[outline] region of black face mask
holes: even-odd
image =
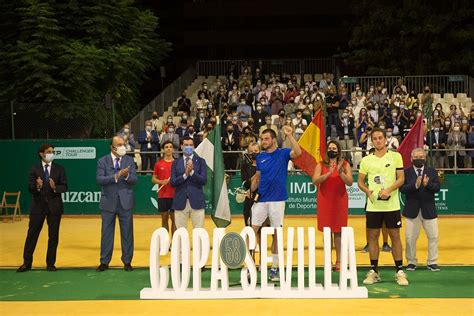
[[[251,159],[252,160],[256,160],[258,154],[254,153],[253,153],[249,155]]]
[[[425,159],[414,159],[413,161],[413,165],[418,168],[419,168],[423,167],[425,163]]]
[[[337,157],[338,153],[339,152],[335,151],[329,150],[327,153],[329,158],[331,158],[332,159]]]

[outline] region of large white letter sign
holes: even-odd
[[[155,230],[152,236],[150,247],[150,281],[152,289],[156,289],[161,291],[165,290],[168,284],[169,280],[169,271],[168,266],[160,267],[160,256],[164,256],[168,253],[169,245],[169,235],[168,231],[164,228],[160,228]]]
[[[140,293],[140,299],[222,299],[245,298],[368,298],[367,288],[358,286],[354,236],[352,227],[342,227],[341,238],[341,270],[339,274],[339,284],[332,284],[331,259],[331,230],[326,226],[323,233],[324,249],[323,263],[324,267],[324,279],[322,284],[316,281],[316,248],[315,227],[287,228],[285,235],[283,228],[262,227],[261,236],[261,277],[260,281],[261,287],[257,286],[257,269],[249,250],[254,250],[256,245],[256,237],[252,228],[246,227],[238,234],[232,232],[226,233],[224,228],[216,228],[213,232],[211,280],[210,288],[202,288],[201,279],[201,268],[205,266],[210,254],[210,238],[206,230],[201,228],[192,231],[192,250],[187,229],[180,228],[173,235],[171,254],[171,283],[168,266],[160,267],[160,258],[168,254],[169,244],[169,233],[163,228],[158,229],[153,233],[150,245],[150,280],[151,288],[143,288]],[[279,286],[275,287],[275,283],[267,281],[267,270],[273,259],[269,255],[267,246],[268,236],[277,234],[280,275]],[[229,288],[228,269],[240,269],[240,285]],[[298,282],[296,287],[292,287],[293,254],[296,241]],[[305,255],[308,255],[308,281],[304,276]],[[192,262],[193,272],[193,287],[190,289],[191,251],[193,250]],[[283,246],[286,235],[286,257]],[[308,251],[304,252],[307,245]]]

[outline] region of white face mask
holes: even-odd
[[[44,161],[48,163],[52,162],[54,159],[54,153],[46,153],[45,156]]]
[[[386,136],[389,137],[393,136],[392,135],[392,132],[386,132]]]
[[[118,154],[121,157],[125,155],[126,153],[126,147],[124,146],[120,146],[116,147],[117,156]]]
[[[124,131],[124,133],[128,134],[130,131],[130,129],[129,128],[125,128]]]

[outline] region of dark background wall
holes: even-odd
[[[166,72],[165,85],[197,59],[278,58],[307,58],[330,57],[347,46],[351,30],[345,26],[353,17],[349,0],[335,1],[267,1],[236,0],[182,1],[157,1],[147,0],[140,3],[156,12],[160,19],[160,34],[167,40],[173,43],[173,51],[165,62]],[[154,97],[161,84],[159,69],[149,74],[150,80],[144,86],[143,102]]]

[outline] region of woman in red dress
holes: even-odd
[[[334,270],[339,272],[340,266],[341,232],[341,227],[347,226],[348,218],[348,195],[346,189],[346,185],[351,186],[353,182],[351,167],[345,160],[341,158],[341,149],[340,144],[336,141],[330,141],[327,146],[327,150],[323,162],[317,165],[312,180],[313,184],[317,185],[317,214],[318,230],[323,231],[323,227],[330,227],[332,234],[333,243],[336,251],[336,263]]]

